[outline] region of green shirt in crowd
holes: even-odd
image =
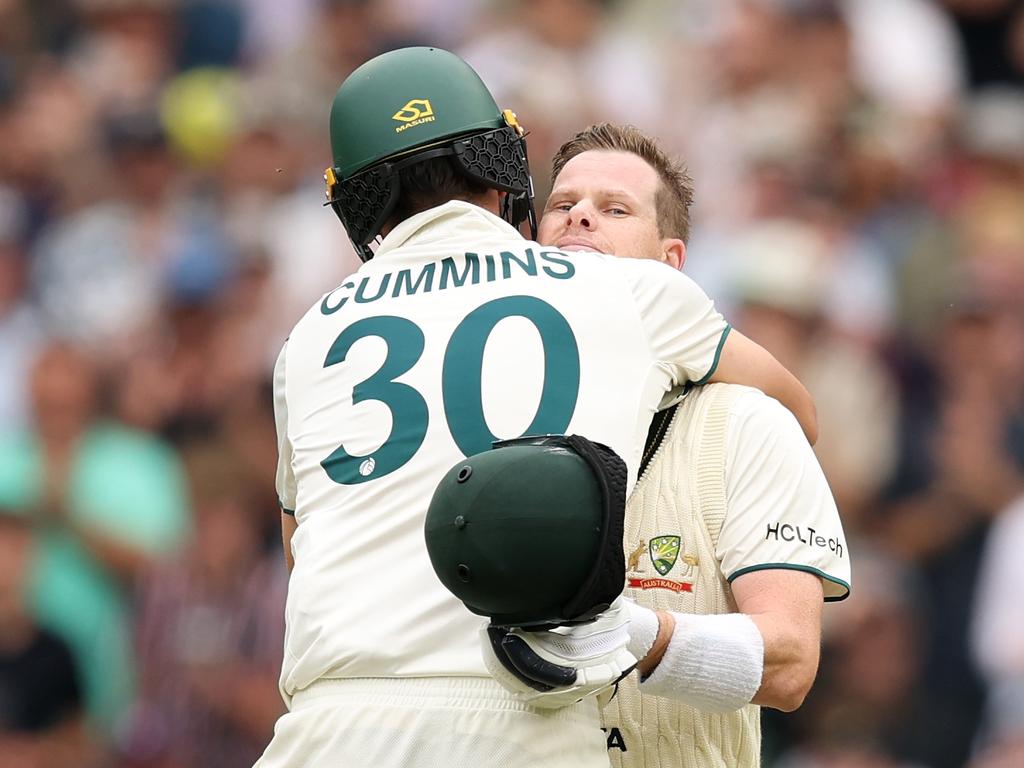
[[[29,601],[38,621],[61,636],[72,648],[85,694],[87,713],[93,724],[108,732],[126,711],[134,694],[134,667],[128,585],[119,582],[87,549],[73,529],[59,520],[40,521]],[[73,523],[154,557],[177,548],[187,532],[189,520],[184,475],[176,452],[150,434],[104,423],[90,429],[82,439],[73,461],[66,500],[66,514]],[[0,505],[31,509],[40,503],[46,475],[39,443],[31,433],[0,435]]]

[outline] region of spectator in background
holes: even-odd
[[[110,116],[100,123],[107,152],[95,175],[101,196],[91,193],[74,212],[55,220],[43,229],[33,251],[33,283],[47,321],[59,333],[93,347],[93,353],[107,360],[119,360],[144,346],[159,329],[161,299],[180,264],[201,255],[205,269],[224,272],[230,268],[231,249],[202,197],[185,184],[158,113],[147,110]]]
[[[24,245],[27,239],[28,213],[20,197],[13,188],[0,186],[0,434],[24,427],[28,412],[27,375],[31,361],[41,340],[37,315],[27,298],[25,289],[26,255]]]
[[[226,443],[215,439],[185,444],[183,455],[189,478],[195,523],[194,533],[181,555],[150,571],[140,587],[136,642],[140,672],[140,694],[123,749],[130,765],[139,768],[181,768],[205,765],[227,768],[250,766],[260,755],[274,723],[283,710],[276,684],[281,661],[287,573],[275,549],[271,555],[261,546],[258,502],[245,466]]]
[[[179,34],[179,18],[182,0],[71,0],[82,28],[68,57],[85,93],[101,113],[109,114],[140,111],[156,102],[163,84],[175,70],[177,48],[182,44]]]
[[[156,438],[101,419],[98,373],[92,361],[66,342],[51,342],[43,348],[31,371],[32,426],[29,430],[0,435],[0,496],[13,506],[29,509],[40,529],[38,565],[30,586],[33,615],[69,643],[82,676],[85,706],[91,724],[108,736],[129,705],[134,692],[134,665],[129,638],[127,589],[153,558],[174,548],[181,541],[188,524],[181,471],[177,456]]]
[[[928,711],[928,702],[917,693],[920,670],[918,651],[921,643],[918,598],[922,585],[918,583],[915,572],[891,554],[862,540],[856,545],[858,587],[847,601],[832,607],[825,615],[822,658],[818,679],[803,707],[787,719],[765,710],[767,764],[787,768],[923,768],[909,756],[912,744],[923,735],[920,731],[909,734],[907,725],[919,710]]]
[[[168,296],[162,308],[164,330],[156,343],[130,358],[112,388],[112,408],[121,421],[136,428],[158,433],[177,447],[195,439],[218,436],[248,468],[247,482],[257,500],[264,500],[267,513],[262,521],[272,525],[277,508],[270,468],[276,463],[276,436],[271,412],[266,407],[270,384],[266,364],[266,340],[275,338],[276,294],[267,261],[259,252],[247,255],[231,273],[223,272],[199,250],[171,276]],[[276,524],[271,535],[276,542],[278,535]]]
[[[159,325],[142,334],[135,328],[135,344],[139,344],[139,338],[153,342],[124,360],[125,376],[114,383],[114,402],[118,416],[134,426],[155,431],[174,443],[195,434],[204,434],[214,430],[220,413],[234,394],[223,382],[223,372],[247,358],[246,349],[216,348],[223,317],[222,302],[231,289],[235,274],[223,242],[214,234],[200,228],[193,221],[188,243],[183,245],[173,263],[167,265],[164,275],[163,299],[155,308],[159,310]]]
[[[956,31],[962,46],[970,87],[977,88],[1000,84],[1012,84],[1024,87],[1024,4],[1019,0],[940,0],[955,25]]]
[[[318,207],[308,202],[320,193],[322,168],[316,173],[308,172],[313,162],[318,169],[320,157],[313,158],[310,152],[320,145],[301,130],[272,113],[273,104],[266,103],[251,106],[235,140],[217,169],[226,225],[239,250],[247,255],[246,266],[266,270],[266,297],[253,320],[260,325],[260,363],[269,371],[274,361],[265,353],[272,339],[283,343],[294,321],[321,294],[322,286],[338,284],[360,264],[349,243],[336,240],[333,225]],[[250,101],[260,98],[253,90]]]
[[[823,119],[833,119],[837,101],[846,101],[849,89],[846,80],[835,81],[835,60],[846,48],[832,41],[827,60],[808,66],[793,52],[821,52],[824,46],[809,46],[807,38],[797,39],[800,29],[784,4],[773,0],[731,0],[709,9],[705,33],[691,38],[689,47],[668,60],[673,70],[668,81],[678,111],[666,125],[666,134],[684,149],[701,193],[696,208],[697,221],[714,232],[734,230],[756,213],[758,187],[750,177],[758,163],[793,172],[813,158],[824,132]],[[816,100],[826,95],[833,110],[819,109]],[[701,251],[700,240],[694,241],[694,252]],[[833,88],[821,88],[822,80]]]
[[[831,5],[840,9],[851,33],[851,63],[856,79],[875,100],[919,128],[929,129],[931,124],[948,116],[963,91],[965,78],[960,45],[954,24],[938,3],[928,0],[782,0],[795,5]]]
[[[955,68],[955,49],[916,31],[933,29],[934,11],[916,0],[846,3],[835,0],[736,0],[717,4],[705,36],[697,37],[675,66],[696,77],[677,77],[673,87],[685,87],[683,118],[665,129],[694,160],[693,172],[704,192],[696,207],[693,268],[695,277],[715,295],[722,291],[724,277],[716,265],[728,261],[729,239],[760,218],[810,218],[831,229],[832,248],[842,252],[843,292],[830,296],[829,313],[844,329],[877,346],[892,331],[892,274],[911,242],[927,233],[931,218],[913,186],[936,155],[957,88],[944,73]],[[863,61],[875,40],[895,34],[921,43],[930,53],[911,58],[898,77],[884,81],[903,93],[912,91],[917,101],[887,96],[864,72]]]
[[[928,347],[948,311],[951,296],[955,301],[962,265],[980,264],[980,272],[989,268],[985,264],[1021,258],[1019,253],[1024,245],[1024,219],[1019,215],[1024,205],[1024,88],[989,88],[965,98],[949,130],[949,139],[945,157],[921,180],[916,203],[926,202],[937,216],[931,235],[910,244],[896,270],[900,329],[916,347]],[[904,199],[914,190],[906,189]]]
[[[971,762],[968,768],[1016,768],[1024,762],[1024,736],[1016,734],[1003,741],[980,752]]]
[[[7,768],[58,768],[69,765],[87,767],[96,765],[100,753],[85,727],[79,677],[71,652],[62,640],[36,623],[26,602],[33,555],[34,538],[31,520],[23,513],[0,505],[0,754]]]
[[[972,657],[987,686],[987,704],[979,744],[987,750],[981,764],[997,764],[995,754],[1015,751],[1019,755],[1024,743],[1024,613],[1020,596],[1024,586],[1024,572],[1021,568],[1020,546],[1024,546],[1024,307],[1019,298],[1024,295],[1024,237],[1020,238],[1016,249],[1002,254],[1016,254],[1012,263],[1002,262],[989,278],[1000,285],[998,290],[989,289],[1002,301],[990,301],[992,345],[982,351],[998,355],[993,374],[1000,386],[979,392],[978,401],[969,408],[970,435],[979,435],[956,453],[958,462],[964,462],[967,453],[978,454],[961,473],[971,479],[972,497],[995,516],[981,558],[980,571],[972,601],[973,613],[970,635]]]
[[[665,106],[659,97],[664,85],[650,28],[643,37],[623,24],[615,24],[615,13],[621,4],[604,0],[516,0],[503,8],[504,13],[491,19],[491,31],[473,38],[459,53],[491,87],[498,104],[515,103],[522,123],[531,126],[530,149],[533,167],[547,167],[557,147],[581,125],[602,120],[640,125],[658,124]],[[539,198],[546,196],[548,180],[538,174]]]
[[[909,412],[900,471],[892,493],[895,499],[872,525],[872,536],[917,569],[926,588],[918,595],[922,635],[919,688],[927,705],[902,721],[907,733],[915,736],[907,753],[928,766],[958,768],[967,762],[981,719],[984,689],[969,653],[969,633],[978,580],[991,521],[1024,488],[1024,452],[1012,437],[1021,434],[1024,328],[1020,316],[1021,274],[1002,271],[986,272],[996,264],[975,252],[973,269],[967,263],[955,274],[958,287],[931,352],[934,388],[918,386],[906,393],[904,402],[914,404]]]
[[[1021,483],[1020,495],[996,516],[984,553],[974,601],[974,611],[971,629],[971,647],[974,660],[988,686],[986,711],[980,742],[984,749],[999,749],[1010,743],[1024,744],[1024,602],[1019,598],[1024,591],[1024,560],[1019,556],[1024,547],[1024,483]]]

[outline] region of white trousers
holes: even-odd
[[[254,768],[608,768],[609,758],[594,698],[557,710],[542,710],[520,704],[490,678],[463,677],[459,678],[361,678],[318,681],[293,697],[291,711],[278,719],[271,742]]]

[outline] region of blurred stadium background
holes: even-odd
[[[276,688],[285,586],[273,476],[276,450],[268,384],[273,360],[292,323],[311,302],[358,266],[339,224],[322,202],[321,172],[330,160],[325,119],[335,88],[354,67],[377,52],[409,44],[435,44],[460,52],[527,127],[540,205],[553,150],[571,133],[596,119],[635,123],[686,159],[697,184],[695,230],[686,267],[742,331],[763,343],[804,380],[818,401],[822,435],[818,450],[845,520],[854,562],[854,596],[826,610],[824,661],[812,697],[793,715],[765,712],[765,763],[772,768],[989,768],[1024,765],[1024,4],[1003,0],[0,0],[0,681],[0,766],[224,767],[252,765],[282,708]]]

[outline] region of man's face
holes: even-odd
[[[659,232],[656,207],[656,195],[660,182],[657,172],[643,159],[632,153],[614,150],[589,150],[571,159],[558,176],[543,212],[538,235],[539,242],[566,250],[595,251],[611,255],[664,261],[677,268],[681,266],[685,249],[680,240],[662,238]]]

